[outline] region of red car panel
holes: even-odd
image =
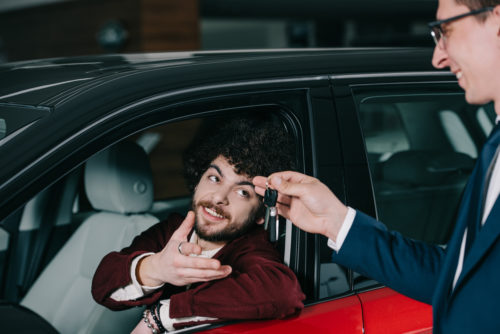
[[[406,333],[410,334],[419,333],[432,333],[432,306],[404,296],[388,288],[382,288],[376,290],[360,293],[359,296],[362,304],[365,330],[365,334],[390,333]]]
[[[363,333],[363,325],[361,305],[357,296],[350,296],[344,298],[328,301],[305,307],[303,311],[297,316],[283,320],[256,321],[239,323],[205,331],[203,333],[225,334],[230,333],[270,333],[277,334],[281,333],[285,334],[298,333]]]

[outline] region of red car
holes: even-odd
[[[2,331],[82,333],[122,333],[130,331],[141,317],[141,308],[114,313],[93,302],[90,293],[90,283],[97,264],[106,253],[127,246],[134,235],[175,211],[186,213],[190,200],[182,175],[181,154],[197,133],[225,118],[247,113],[268,113],[284,126],[296,139],[296,165],[300,171],[317,177],[330,187],[345,203],[379,219],[409,237],[445,246],[452,230],[458,201],[479,150],[493,124],[493,113],[490,106],[468,106],[453,74],[431,69],[431,49],[386,49],[292,50],[291,51],[209,52],[117,55],[39,60],[0,65],[0,286]],[[296,274],[306,295],[305,308],[301,313],[288,319],[249,321],[200,326],[184,330],[225,333],[432,333],[431,307],[402,295],[331,261],[331,251],[324,237],[301,232],[289,222],[281,221],[278,245],[284,261]],[[134,140],[148,153],[154,191],[150,211],[127,214],[109,211],[89,200],[87,161],[122,140]],[[122,169],[134,162],[123,162]]]

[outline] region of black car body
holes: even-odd
[[[0,225],[3,229],[1,247],[1,296],[15,312],[38,313],[60,331],[65,332],[61,322],[74,322],[74,332],[101,332],[102,322],[90,320],[91,315],[67,307],[77,320],[61,320],[41,294],[38,308],[25,301],[40,274],[94,210],[85,198],[82,171],[88,158],[126,139],[137,141],[145,136],[155,142],[165,138],[174,161],[199,129],[237,115],[259,113],[272,115],[295,137],[297,170],[319,178],[348,205],[380,218],[390,227],[410,237],[444,245],[453,226],[453,217],[465,182],[493,120],[492,108],[467,105],[453,75],[449,72],[434,70],[430,63],[431,49],[367,49],[206,52],[116,55],[37,60],[0,65]],[[289,223],[282,225],[284,259],[297,275],[307,298],[304,313],[295,319],[212,326],[212,330],[280,331],[316,327],[323,331],[359,332],[369,330],[374,332],[431,331],[431,307],[407,299],[371,280],[329,262],[331,252],[323,237],[308,234],[295,228]],[[186,210],[190,196],[182,186],[182,165],[164,163],[165,152],[151,156],[156,192],[151,214],[161,219],[172,210]],[[69,212],[64,222],[55,223],[65,200]],[[70,193],[65,192],[68,177],[76,181]],[[131,330],[117,321],[113,325],[118,331]],[[55,290],[67,289],[54,278]],[[460,140],[463,131],[467,132],[467,140]],[[50,200],[40,200],[48,192]],[[19,302],[30,310],[15,306]],[[134,314],[132,324],[140,320]],[[169,184],[161,178],[173,179]]]

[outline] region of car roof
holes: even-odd
[[[257,79],[293,76],[305,76],[321,74],[333,74],[432,70],[430,62],[431,48],[343,48],[341,49],[304,49],[256,50],[172,52],[133,54],[116,54],[46,59],[8,63],[0,65],[0,104],[53,107],[74,95],[77,90],[87,89],[133,75],[161,71],[166,78],[171,76],[172,80],[162,83],[165,89],[174,89],[178,86],[190,85],[184,78],[193,78],[191,83]],[[181,84],[178,76],[181,67],[184,79]]]
[[[432,48],[358,48],[346,49],[260,50],[119,54],[46,59],[0,64],[0,146],[0,154],[10,157],[0,161],[0,193],[4,197],[0,203],[9,201],[28,186],[35,192],[39,179],[44,178],[52,180],[51,172],[58,175],[62,172],[53,166],[67,164],[68,168],[88,157],[93,151],[122,138],[123,132],[114,131],[126,125],[134,128],[137,122],[150,122],[165,111],[165,105],[171,107],[167,112],[182,118],[185,111],[178,111],[175,106],[182,106],[185,102],[202,100],[213,94],[238,94],[250,90],[275,89],[283,87],[300,87],[305,88],[317,85],[325,87],[331,78],[348,77],[361,78],[366,74],[374,78],[395,76],[412,77],[437,73],[431,66]],[[105,134],[109,134],[102,143],[98,139]],[[13,201],[9,205],[13,207],[19,204]]]

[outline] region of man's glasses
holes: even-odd
[[[442,25],[443,24],[458,20],[468,16],[480,14],[488,11],[492,11],[495,7],[484,7],[484,8],[473,10],[469,12],[438,21],[430,22],[428,25],[431,31],[431,35],[435,43],[439,48],[444,49],[446,48],[446,37],[443,30]]]

